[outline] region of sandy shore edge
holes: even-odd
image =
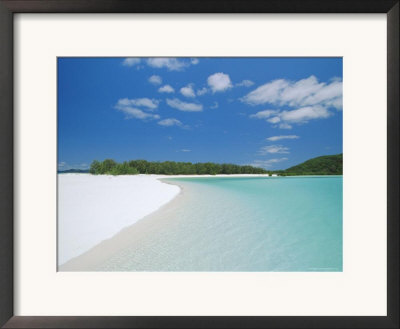
[[[103,241],[111,238],[117,234],[124,228],[134,224],[150,214],[157,211],[163,206],[174,199],[181,191],[179,186],[167,183],[160,180],[164,176],[158,175],[112,176],[105,175],[97,176],[86,174],[60,174],[58,180],[58,264],[61,265],[84,253]]]
[[[97,267],[106,261],[118,252],[127,248],[134,241],[138,241],[147,234],[151,234],[151,230],[155,229],[162,229],[163,224],[167,225],[169,223],[160,223],[160,218],[164,212],[179,206],[184,202],[184,196],[188,193],[187,188],[177,183],[167,182],[163,181],[164,179],[170,177],[160,177],[159,180],[166,184],[177,186],[181,189],[179,192],[172,200],[158,208],[157,210],[145,216],[139,221],[136,222],[129,226],[122,229],[116,234],[110,238],[102,241],[87,251],[63,264],[58,267],[58,271],[69,272],[77,272],[96,271],[96,267]]]

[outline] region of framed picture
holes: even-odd
[[[399,1],[340,2],[288,1],[187,2],[181,1],[9,1],[0,1],[1,118],[0,278],[0,325],[5,328],[269,327],[274,328],[344,327],[398,328],[399,110]]]

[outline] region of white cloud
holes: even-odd
[[[151,75],[153,76],[149,77],[148,81],[152,84],[156,85],[160,85],[162,82],[162,78],[160,76],[156,75]]]
[[[153,110],[157,108],[160,101],[155,99],[143,98],[131,99],[126,98],[118,100],[116,107],[136,106],[139,107],[145,107],[148,109]]]
[[[181,149],[181,152],[191,152],[191,150],[187,149]]]
[[[303,124],[316,119],[325,119],[330,117],[334,114],[325,107],[321,106],[309,106],[293,110],[286,110],[282,111],[276,110],[266,110],[258,112],[255,114],[250,115],[250,118],[263,119],[270,123],[275,124],[280,123],[278,128],[285,129],[291,129],[293,124]]]
[[[202,89],[198,89],[196,93],[197,93],[198,97],[199,96],[206,94],[208,91],[208,89],[204,87]]]
[[[150,119],[150,120],[155,119],[160,119],[160,115],[145,112],[139,109],[128,106],[123,106],[125,107],[115,107],[119,110],[126,114],[126,118],[129,119],[134,118],[143,120]]]
[[[304,106],[311,105],[320,105],[330,107],[334,107],[339,110],[342,108],[342,81],[334,81],[327,85],[323,83],[319,84],[320,88],[316,88],[314,93],[310,92],[308,96],[303,98],[301,96],[291,102],[297,104]],[[317,81],[316,78],[314,82],[316,85]]]
[[[255,84],[254,83],[254,82],[250,80],[244,80],[241,82],[236,84],[237,87],[242,87],[240,86],[249,87]]]
[[[191,61],[192,66],[193,65],[197,65],[199,63],[199,59],[197,58],[192,58]]]
[[[267,153],[278,154],[282,154],[289,153],[289,148],[281,145],[271,145],[267,146],[261,147],[259,151],[258,150],[258,154],[262,155],[266,155]]]
[[[166,127],[173,126],[183,126],[182,122],[176,119],[172,118],[167,118],[169,119],[164,119],[158,122],[159,125],[164,126],[168,126]]]
[[[254,90],[245,96],[240,100],[251,105],[256,105],[260,104],[269,103],[274,104],[278,102],[281,92],[288,86],[288,82],[285,79],[275,80],[269,83],[263,85]]]
[[[297,139],[300,137],[296,135],[281,135],[279,136],[273,136],[266,138],[266,140],[271,141],[277,141],[285,139]]]
[[[65,167],[66,166],[66,162],[59,162],[58,165],[60,167]]]
[[[115,106],[115,110],[116,109],[126,114],[126,119],[134,118],[144,120],[151,119],[149,120],[156,119],[160,119],[160,115],[146,112],[136,107],[144,107],[148,110],[154,110],[158,107],[159,101],[154,99],[143,98],[133,99],[124,98],[119,100]]]
[[[313,106],[318,105],[326,107],[334,107],[339,110],[342,108],[342,81],[335,79],[329,83],[319,82],[315,76],[309,76],[311,77],[297,81],[291,81],[283,79],[275,80],[265,84],[257,88],[242,98],[242,101],[251,105],[265,104],[266,103],[280,105],[286,105],[293,107]]]
[[[273,165],[280,162],[288,160],[288,158],[274,158],[276,159],[262,160],[256,160],[252,163],[249,165],[256,167],[270,168]]]
[[[166,101],[169,106],[173,108],[177,109],[181,111],[196,112],[201,111],[203,110],[203,106],[201,104],[193,103],[187,103],[180,100],[176,98],[172,99],[167,99]]]
[[[232,84],[229,75],[220,72],[212,75],[208,77],[207,82],[211,89],[212,89],[213,93],[226,91],[227,89],[232,88]]]
[[[214,102],[214,104],[210,106],[210,109],[215,109],[219,107],[219,106],[218,102]]]
[[[184,61],[180,60],[176,58],[148,58],[147,60],[147,64],[152,67],[157,68],[166,68],[171,71],[180,71],[184,69],[186,67],[190,65],[190,64]]]
[[[250,118],[263,119],[265,119],[271,117],[271,116],[276,114],[280,111],[276,110],[262,110],[264,111],[260,111],[255,114],[250,115]]]
[[[169,85],[165,85],[161,87],[158,90],[158,92],[163,93],[174,93],[175,91],[173,87]]]
[[[140,58],[128,57],[130,58],[125,58],[122,64],[125,66],[133,66],[138,64],[142,61],[141,60]]]
[[[292,126],[286,123],[281,123],[279,126],[280,129],[292,129]]]
[[[194,91],[193,88],[193,84],[189,84],[186,86],[181,88],[180,91],[181,94],[186,97],[194,98],[196,96]]]
[[[333,114],[327,110],[327,108],[320,106],[315,106],[313,107],[304,107],[299,109],[288,111],[282,111],[279,115],[282,121],[285,121],[289,123],[305,123],[313,119],[329,118]]]
[[[274,124],[279,123],[281,120],[279,116],[274,116],[276,117],[269,118],[267,121]]]

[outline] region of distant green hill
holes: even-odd
[[[281,175],[343,175],[343,154],[338,154],[336,155],[330,155],[313,158],[304,162],[300,164],[289,168],[283,171]]]

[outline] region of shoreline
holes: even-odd
[[[161,175],[139,175],[131,176],[127,175],[121,176],[78,174],[58,174],[58,242],[57,265],[60,266],[81,255],[105,240],[112,238],[123,229],[132,225],[158,210],[179,195],[181,191],[179,186],[172,184],[168,184],[160,180]]]
[[[275,178],[264,174],[237,174],[205,175],[161,175],[149,174],[127,175],[94,175],[86,173],[65,173],[58,174],[59,188],[59,201],[58,218],[58,246],[57,265],[59,268],[73,259],[79,257],[85,253],[103,242],[116,236],[124,229],[142,220],[148,216],[155,213],[168,203],[172,201],[183,192],[183,187],[179,184],[174,184],[164,180],[170,178],[183,178],[244,177],[258,177]],[[172,186],[179,191],[166,193],[161,200],[153,200],[154,185],[151,192],[146,195],[139,194],[135,196],[140,198],[142,202],[136,204],[137,208],[133,209],[129,204],[125,207],[123,216],[129,216],[130,220],[123,220],[118,226],[104,232],[91,232],[99,222],[98,218],[92,218],[91,213],[84,213],[99,206],[100,201],[96,203],[89,201],[89,205],[78,202],[70,202],[70,198],[76,198],[76,194],[82,194],[79,188],[63,199],[62,193],[63,187],[59,182],[70,178],[79,178],[93,180],[104,180],[110,183],[114,181],[129,180],[134,181],[138,179],[145,180],[153,180],[163,185]],[[89,222],[87,226],[81,230],[86,232],[86,236],[82,236],[80,230],[81,223],[75,223],[73,228],[64,228],[68,225],[68,221],[75,221],[82,218]],[[99,214],[100,222],[108,221],[116,216],[110,216],[103,218],[106,214]],[[86,182],[85,184],[80,183],[80,188],[91,190],[90,183]],[[143,203],[148,202],[151,200],[151,206],[147,205],[147,209],[143,209]],[[94,192],[90,190],[90,193],[100,194],[99,191]],[[114,189],[116,188],[110,184],[109,188]],[[120,215],[118,208],[114,210]],[[118,198],[118,194],[112,196]],[[71,210],[74,214],[68,214]],[[88,237],[91,241],[85,241]],[[95,237],[96,233],[100,235]]]
[[[153,212],[145,216],[136,222],[120,230],[118,233],[107,239],[102,241],[87,251],[80,255],[71,259],[65,263],[58,266],[58,271],[67,272],[77,272],[96,271],[96,267],[102,264],[113,255],[119,251],[123,250],[131,245],[133,240],[137,243],[139,241],[153,230],[162,230],[164,226],[170,224],[163,221],[160,215],[164,213],[179,207],[182,202],[184,202],[184,197],[188,195],[187,189],[180,185],[167,182],[162,183],[179,187],[180,191],[172,200],[163,205]],[[163,178],[156,178],[161,181]]]

